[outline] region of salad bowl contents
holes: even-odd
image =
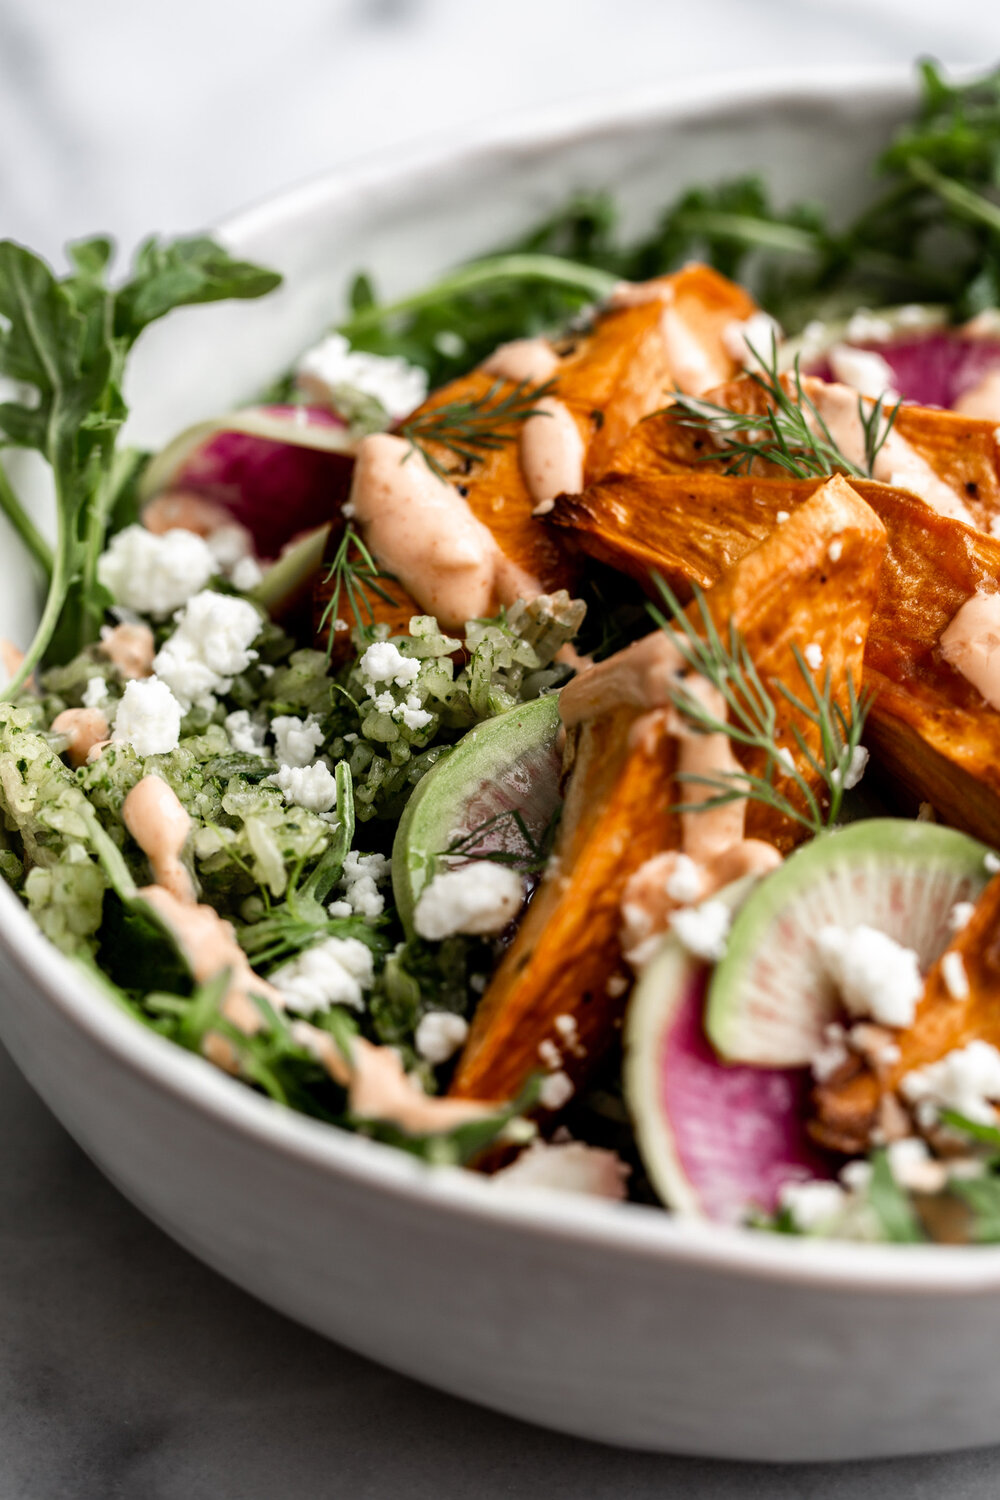
[[[882,194],[843,229],[810,205],[777,209],[758,178],[686,190],[641,243],[620,242],[606,198],[577,198],[520,241],[389,303],[359,274],[346,316],[240,409],[204,420],[154,452],[124,446],[123,374],[134,342],[177,306],[267,297],[281,277],[202,238],[145,244],[125,281],[112,281],[108,241],[78,243],[61,279],[23,246],[0,245],[0,436],[44,458],[55,486],[57,536],[45,538],[12,469],[0,469],[0,505],[46,589],[35,636],[7,642],[0,719],[1,873],[63,962],[63,982],[148,1045],[148,1076],[186,1051],[184,1085],[267,1132],[303,1129],[301,1152],[345,1150],[345,1180],[391,1158],[468,1169],[478,1211],[516,1225],[519,1200],[572,1228],[581,1197],[610,1200],[602,1225],[708,1226],[735,1257],[772,1246],[788,1276],[826,1238],[905,1260],[1000,1241],[1000,532],[1000,272],[989,149],[1000,127],[997,76],[954,87],[928,66],[917,111],[878,159]],[[801,1444],[764,1439],[753,1413],[720,1444],[645,1420],[613,1420],[603,1436],[779,1456],[914,1446],[913,1436],[860,1436],[857,1413],[821,1420]],[[314,1310],[316,1299],[214,1248],[189,1209],[174,1230],[272,1300],[394,1362],[459,1387],[460,1377]],[[526,1402],[474,1381],[471,1392],[525,1413]],[[24,1012],[9,1031],[31,1063]]]

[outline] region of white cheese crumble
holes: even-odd
[[[261,614],[249,601],[207,590],[194,595],[175,617],[176,629],[163,645],[154,660],[154,672],[168,684],[184,708],[210,700],[213,694],[228,692],[235,676],[246,669],[258,654],[251,647],[261,628]]]
[[[309,767],[281,766],[277,772],[267,778],[268,782],[277,786],[282,792],[286,801],[318,814],[329,812],[336,805],[336,781],[334,775],[323,761],[318,761]]]
[[[968,901],[955,903],[950,912],[948,925],[951,932],[956,933],[962,931],[968,924],[975,912],[975,903]]]
[[[775,519],[778,524],[785,524],[790,518],[790,512],[783,510],[779,510],[776,514]]]
[[[418,1023],[415,1034],[416,1052],[435,1067],[447,1061],[464,1045],[468,1032],[468,1023],[462,1017],[451,1012],[431,1010],[425,1013]]]
[[[670,914],[669,921],[671,927],[684,947],[695,956],[710,962],[719,962],[724,955],[731,922],[731,911],[722,901],[710,900],[698,906],[683,908]]]
[[[817,935],[817,953],[824,971],[837,988],[846,1009],[853,1016],[869,1016],[884,1026],[901,1027],[912,1024],[917,1003],[924,989],[916,952],[903,947],[883,932],[863,924],[850,930],[828,924]]]
[[[856,390],[862,395],[875,399],[882,397],[888,400],[899,399],[893,387],[893,372],[884,357],[875,351],[859,349],[849,344],[837,344],[828,351],[828,360],[836,380]]]
[[[703,882],[703,873],[700,866],[689,856],[679,852],[675,859],[673,868],[665,883],[665,892],[670,899],[681,905],[689,905],[697,901],[702,892]]]
[[[347,339],[339,333],[330,333],[301,357],[296,371],[299,382],[310,394],[336,409],[343,390],[359,392],[378,401],[391,419],[396,420],[408,415],[425,400],[428,388],[428,377],[424,370],[397,356],[382,356],[352,349]]]
[[[137,754],[142,757],[170,752],[178,747],[183,710],[168,685],[155,677],[131,680],[126,684],[124,694],[118,706],[112,738],[113,744],[130,744]]]
[[[269,755],[265,748],[266,724],[255,720],[247,709],[233,711],[226,716],[224,726],[234,749],[244,753],[260,755]]]
[[[390,861],[381,853],[361,854],[352,849],[346,856],[340,883],[344,893],[344,902],[350,910],[343,915],[354,914],[362,917],[367,921],[372,921],[383,913],[385,901],[378,889],[378,884],[387,880],[390,872]]]
[[[813,1055],[810,1066],[813,1076],[818,1082],[825,1082],[835,1074],[848,1060],[850,1055],[846,1042],[846,1033],[843,1026],[834,1022],[824,1027],[823,1042]]]
[[[842,782],[843,790],[850,790],[857,786],[863,778],[869,759],[869,752],[864,746],[858,745],[852,750],[851,757],[841,776],[840,770],[835,769],[831,776],[831,780],[835,786]]]
[[[333,1005],[343,1005],[359,1010],[364,1008],[363,992],[372,986],[374,975],[373,954],[366,944],[355,938],[328,937],[304,950],[291,961],[270,975],[270,981],[281,993],[289,1009],[304,1015],[327,1010]]]
[[[984,856],[984,867],[987,872],[992,875],[1000,872],[1000,857],[996,853],[991,851]]]
[[[202,588],[219,569],[210,548],[203,538],[179,527],[158,535],[139,525],[130,525],[117,534],[97,562],[98,579],[119,605],[162,618],[185,603]]]
[[[549,1143],[536,1140],[510,1165],[486,1179],[498,1189],[534,1189],[580,1193],[617,1200],[625,1198],[625,1183],[630,1170],[616,1153],[572,1140]]]
[[[406,657],[391,641],[378,641],[369,646],[360,659],[359,669],[363,678],[370,684],[385,683],[405,687],[412,683],[419,675],[420,663],[418,659]]]
[[[550,1073],[543,1082],[540,1088],[538,1098],[542,1107],[551,1111],[559,1110],[567,1104],[575,1092],[575,1087],[572,1081],[564,1071]]]
[[[832,562],[837,562],[841,559],[843,552],[843,542],[838,538],[836,538],[829,543],[827,550],[828,559]]]
[[[281,715],[272,719],[270,728],[276,743],[276,754],[280,765],[292,767],[304,767],[312,762],[325,737],[316,717],[310,714],[305,721],[296,716]]]
[[[101,676],[92,676],[87,682],[82,698],[82,706],[89,709],[100,708],[109,696],[107,683],[105,678]]]
[[[492,935],[500,933],[518,913],[523,900],[524,888],[521,875],[515,870],[488,860],[480,860],[452,869],[439,872],[422,891],[414,911],[414,922],[417,933],[427,940],[438,941],[457,933]]]
[[[847,324],[846,331],[847,340],[851,343],[886,343],[892,341],[894,333],[893,324],[889,319],[866,308],[859,308],[851,316]]]
[[[831,1224],[846,1206],[847,1196],[839,1183],[818,1179],[791,1181],[780,1186],[778,1197],[779,1205],[789,1213],[795,1226],[802,1231],[807,1233],[819,1230]]]
[[[970,986],[962,955],[959,951],[948,951],[941,960],[941,972],[944,983],[949,995],[953,1000],[960,1001],[967,999],[970,993]]]
[[[805,661],[812,671],[817,671],[823,665],[823,652],[821,646],[817,643],[808,643],[804,649],[803,654]]]
[[[250,556],[244,556],[238,560],[232,568],[230,574],[230,580],[234,587],[242,592],[249,592],[257,587],[263,578],[263,570],[255,558]]]
[[[404,723],[407,728],[413,731],[419,731],[432,721],[433,714],[421,707],[419,698],[414,694],[409,694],[403,704],[397,705],[392,711],[392,717],[398,722]]]
[[[558,1047],[551,1039],[544,1039],[538,1046],[538,1055],[544,1066],[551,1072],[556,1072],[561,1068],[562,1056]]]
[[[940,1108],[948,1108],[977,1123],[994,1124],[997,1117],[990,1101],[1000,1100],[1000,1053],[994,1045],[975,1039],[964,1047],[953,1050],[938,1061],[908,1072],[900,1082],[900,1091],[908,1103],[916,1105],[921,1123],[932,1124]]]
[[[888,1164],[893,1177],[899,1186],[916,1192],[933,1193],[941,1191],[947,1182],[948,1171],[945,1165],[932,1158],[925,1142],[920,1138],[911,1136],[890,1142],[886,1149]]]

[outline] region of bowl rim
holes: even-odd
[[[675,1217],[659,1208],[615,1203],[566,1193],[498,1188],[483,1177],[454,1167],[428,1165],[394,1148],[345,1131],[282,1107],[144,1026],[110,999],[85,972],[51,945],[12,889],[0,881],[0,947],[10,965],[68,1021],[120,1063],[191,1109],[288,1158],[441,1215],[444,1232],[449,1221],[481,1221],[572,1246],[789,1285],[875,1294],[972,1294],[1000,1289],[1000,1247],[862,1244],[790,1237]],[[405,150],[383,151],[268,196],[223,220],[215,232],[236,249],[280,224],[361,192],[377,191],[427,172],[470,171],[510,155],[543,154],[570,140],[750,106],[905,104],[916,92],[912,71],[897,65],[801,69],[772,69],[721,73],[628,91],[618,90],[484,121],[465,132],[460,147],[438,135]]]

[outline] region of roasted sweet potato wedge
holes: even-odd
[[[893,1096],[906,1073],[936,1060],[978,1038],[1000,1047],[1000,877],[994,878],[982,894],[971,919],[945,952],[960,955],[968,988],[967,997],[956,1000],[945,979],[944,956],[930,969],[912,1026],[892,1036],[899,1052],[898,1059],[877,1073],[859,1057],[854,1057],[829,1081],[814,1090],[814,1116],[809,1128],[816,1140],[831,1149],[851,1154],[864,1152],[871,1142],[873,1129],[881,1124],[883,1101]]]
[[[585,483],[605,470],[618,446],[642,417],[662,405],[677,382],[679,347],[690,361],[695,350],[702,377],[708,384],[735,374],[735,365],[723,346],[722,332],[727,323],[749,317],[756,308],[748,293],[704,266],[690,266],[656,284],[664,292],[631,305],[612,306],[600,314],[587,332],[554,345],[558,359],[552,395],[569,409],[583,442]],[[492,531],[503,553],[550,591],[572,585],[574,570],[558,535],[539,523],[522,473],[518,441],[508,441],[458,475],[469,504],[478,519]],[[415,419],[455,402],[482,400],[497,384],[497,377],[479,368],[433,393],[415,415]],[[454,458],[447,449],[427,444],[436,459],[446,468],[454,467]],[[673,339],[665,335],[664,318],[668,313],[675,323]],[[510,390],[511,382],[500,382],[499,391]]]
[[[593,1070],[614,1039],[627,992],[619,934],[621,894],[631,874],[652,855],[679,846],[679,819],[670,808],[690,795],[671,783],[676,753],[663,710],[646,715],[635,705],[611,709],[581,725],[555,858],[478,1009],[451,1088],[458,1095],[488,1099],[512,1098],[538,1067],[546,1042],[560,1049],[564,1069],[577,1084]],[[848,671],[857,681],[865,636],[875,599],[884,533],[878,518],[842,479],[833,479],[799,509],[795,517],[740,562],[706,597],[713,620],[723,633],[735,622],[766,682],[776,677],[801,693],[804,685],[792,648],[818,645],[838,696],[845,700]],[[746,833],[787,850],[803,830],[764,805],[752,802],[747,808]],[[777,695],[781,735],[789,734],[794,710]],[[568,1049],[556,1018],[572,1017],[577,1043]],[[835,560],[829,554],[833,541],[840,543]]]

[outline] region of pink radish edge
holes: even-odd
[[[892,371],[894,388],[903,399],[922,405],[951,409],[961,397],[978,386],[989,373],[1000,368],[1000,340],[963,337],[959,332],[936,330],[882,343],[860,342],[851,346],[880,354]],[[827,360],[822,358],[804,372],[828,380],[836,379]]]

